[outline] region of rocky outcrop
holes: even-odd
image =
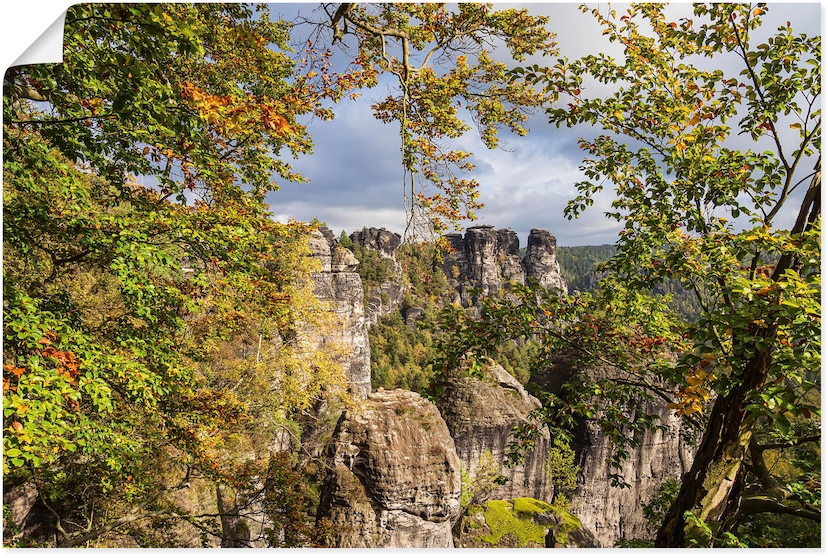
[[[519,497],[531,497],[551,502],[554,488],[545,469],[550,443],[548,429],[541,428],[541,438],[536,440],[534,449],[525,455],[522,463],[511,468],[504,466],[513,427],[526,422],[528,414],[542,405],[536,398],[528,394],[521,384],[496,363],[491,363],[482,369],[487,378],[482,380],[472,377],[452,379],[436,402],[454,440],[457,453],[471,479],[483,474],[492,475],[491,467],[496,467],[496,473],[509,479],[504,485],[489,485],[486,497],[504,499]]]
[[[330,547],[453,547],[451,527],[458,515],[461,490],[461,466],[448,428],[434,405],[417,394],[401,390],[376,392],[340,418],[327,450],[328,470],[318,511],[318,522],[330,525]]]
[[[556,258],[557,248],[555,237],[543,229],[531,229],[526,254],[521,260],[519,240],[516,233],[509,229],[496,230],[490,225],[480,225],[467,228],[465,235],[453,233],[444,236],[452,249],[444,255],[441,268],[454,292],[454,302],[473,310],[477,303],[472,291],[477,289],[483,295],[498,295],[510,281],[525,285],[527,277],[533,277],[546,287],[555,287],[566,293],[566,284]]]
[[[641,445],[630,450],[630,455],[620,471],[610,467],[607,460],[612,451],[609,439],[602,432],[596,420],[584,421],[577,430],[574,445],[579,470],[575,495],[571,498],[572,510],[581,520],[584,526],[593,532],[603,546],[611,546],[619,539],[650,538],[652,534],[641,510],[666,480],[679,480],[692,463],[693,448],[685,443],[680,435],[680,422],[662,401],[654,401],[646,407],[645,412],[659,415],[666,430],[648,430],[644,435]],[[550,369],[530,379],[543,389],[560,395],[562,382],[577,375],[594,381],[612,375],[620,375],[619,371],[607,366],[577,367],[570,359],[562,357],[555,361]],[[620,474],[629,487],[625,488],[612,485],[612,474]]]
[[[395,256],[396,250],[401,246],[401,236],[384,228],[372,228],[363,228],[362,230],[353,232],[349,237],[351,241],[365,248],[371,249],[377,252],[380,257],[395,260]]]
[[[329,241],[322,232],[316,231],[311,236],[309,243],[313,257],[319,259],[323,265],[319,273],[313,273],[314,292],[320,299],[330,302],[339,319],[340,327],[334,330],[315,333],[315,341],[321,345],[328,343],[340,344],[350,348],[342,363],[352,391],[357,397],[365,398],[371,390],[371,376],[370,351],[363,299],[363,286],[359,275],[355,270],[359,262],[349,250],[336,245],[332,249]]]
[[[4,546],[14,545],[17,539],[25,539],[36,542],[45,546],[54,547],[57,543],[56,519],[42,501],[34,484],[28,483],[11,487],[6,479],[5,481],[3,499],[4,506],[7,510],[8,515],[4,514],[3,529]]]
[[[482,505],[472,507],[459,523],[455,531],[456,546],[464,548],[593,548],[600,546],[592,533],[582,527],[578,518],[559,506],[530,498],[519,498],[506,501],[502,500],[491,500]]]
[[[500,229],[496,231],[497,243],[496,258],[501,277],[504,282],[515,282],[520,284],[524,284],[526,274],[521,261],[520,254],[520,243],[517,234],[510,229]]]
[[[393,270],[393,277],[378,284],[371,284],[367,285],[365,296],[366,315],[369,327],[377,323],[379,319],[399,309],[402,305],[407,287],[402,284],[402,267],[396,259],[396,252],[401,244],[401,236],[383,228],[376,229],[372,227],[353,232],[349,237],[354,244],[359,246],[364,250],[373,250],[384,263]]]
[[[566,294],[567,288],[557,260],[557,239],[544,229],[532,228],[529,234],[526,253],[522,262],[526,275],[535,279],[545,288],[557,288]]]

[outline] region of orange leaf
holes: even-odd
[[[15,367],[10,366],[12,365],[4,365],[4,369],[6,370],[15,376],[19,378],[25,371],[25,368]]]
[[[19,432],[23,432],[23,428],[22,424],[16,421],[12,423],[12,427],[19,433]]]

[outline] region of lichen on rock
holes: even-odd
[[[484,504],[471,507],[461,520],[455,534],[457,547],[515,548],[569,547],[574,546],[591,547],[598,546],[590,533],[584,531],[578,518],[570,513],[561,505],[552,504],[532,498],[517,498],[508,500],[490,500]],[[579,540],[579,544],[572,543]]]

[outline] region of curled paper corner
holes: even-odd
[[[32,64],[55,63],[63,63],[63,46],[64,26],[66,15],[66,9],[16,60],[12,65],[13,66]]]

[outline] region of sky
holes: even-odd
[[[505,132],[506,150],[488,150],[472,130],[455,144],[460,148],[474,153],[473,161],[477,167],[471,175],[480,182],[481,201],[485,204],[475,223],[516,230],[523,246],[531,228],[546,228],[565,246],[614,243],[622,225],[603,217],[613,199],[612,189],[595,198],[593,206],[578,220],[566,220],[563,211],[568,201],[577,195],[575,184],[585,178],[578,169],[585,154],[576,147],[579,137],[594,137],[601,131],[583,126],[573,130],[551,126],[542,112],[529,120],[529,134],[523,138]],[[372,118],[370,104],[388,93],[381,87],[366,92],[360,100],[339,105],[334,122],[312,122],[309,129],[315,140],[314,154],[295,162],[295,169],[310,179],[310,184],[286,185],[269,199],[275,213],[282,219],[290,216],[305,220],[315,217],[325,222],[338,234],[341,229],[349,232],[367,226],[382,226],[401,233],[405,229],[399,144],[396,124],[384,124]],[[582,14],[575,3],[532,3],[523,5],[535,15],[550,15],[548,28],[556,34],[560,49],[571,59],[589,53],[620,51],[617,46],[601,40],[601,29],[590,14]],[[820,33],[820,3],[771,5],[771,14],[781,25],[789,18],[797,32]],[[289,17],[308,7],[280,3],[273,11]],[[680,12],[691,8],[687,3],[675,6],[676,19]],[[544,63],[538,58],[527,61]]]
[[[403,178],[397,125],[381,123],[371,115],[370,104],[387,94],[387,89],[381,86],[367,92],[357,101],[344,101],[335,107],[336,117],[331,122],[307,121],[315,145],[313,154],[293,161],[294,168],[311,181],[304,184],[285,184],[268,198],[272,210],[279,220],[291,218],[306,221],[316,218],[325,222],[337,235],[343,230],[349,233],[365,226],[384,227],[399,233],[404,232]],[[471,176],[481,183],[481,201],[485,204],[475,223],[516,230],[523,246],[531,228],[545,228],[557,237],[560,246],[612,244],[622,226],[603,217],[612,200],[612,191],[597,197],[594,205],[578,220],[568,221],[562,212],[567,202],[576,195],[575,183],[583,179],[579,166],[584,154],[577,149],[579,136],[594,137],[600,130],[583,127],[573,130],[551,126],[540,112],[530,119],[526,138],[505,134],[506,149],[488,150],[472,131],[457,140],[456,147],[475,153],[472,160],[478,166]],[[3,68],[7,68],[68,6],[70,2],[55,0],[31,0],[27,2],[4,2],[0,10],[0,36]],[[550,15],[549,29],[557,34],[561,51],[571,58],[591,52],[611,52],[611,45],[601,39],[601,31],[591,15],[581,13],[575,3],[530,3],[524,5],[534,14]],[[796,31],[819,34],[823,15],[820,3],[771,3],[771,13],[776,21],[791,20]],[[272,4],[272,12],[288,18],[308,11],[314,4]],[[691,9],[687,3],[670,6],[677,12]]]

